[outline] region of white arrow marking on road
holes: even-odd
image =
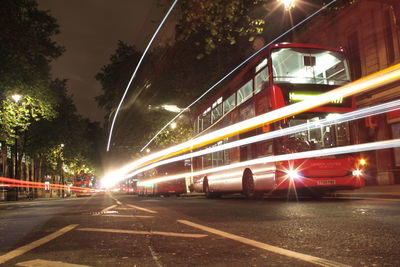
[[[154,214],[159,212],[148,209],[144,208],[129,204],[126,204],[129,206],[136,209],[150,213],[153,213]]]
[[[108,214],[104,215],[101,216],[105,217],[113,217],[128,218],[154,218],[154,216],[138,215],[123,215],[111,214]]]
[[[110,210],[111,209],[112,209],[118,205],[113,205],[111,206],[110,206],[102,210],[101,213],[104,213]]]

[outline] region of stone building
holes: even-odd
[[[353,79],[357,79],[399,63],[400,59],[400,0],[359,0],[352,4],[338,11],[329,11],[305,25],[293,35],[293,42],[307,43],[344,48],[348,53]],[[366,153],[369,159],[369,174],[367,178],[367,184],[389,184],[400,183],[400,148],[374,151]],[[400,112],[392,112],[390,113],[371,117],[359,122],[361,143],[398,138],[400,138]],[[398,82],[384,88],[379,88],[356,96],[356,103],[359,108],[386,102],[400,98],[400,80]]]

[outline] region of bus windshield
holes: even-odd
[[[297,152],[321,149],[326,148],[341,146],[350,145],[350,137],[349,122],[341,123],[328,126],[323,126],[294,134],[284,138],[284,145],[282,146],[292,151],[285,151],[288,152]],[[326,114],[318,116],[314,116],[317,114],[307,114],[309,115],[294,116],[288,119],[288,122],[290,127],[306,123],[311,123],[314,125],[318,123],[318,121],[326,117],[335,116],[335,114]]]
[[[348,65],[343,54],[333,51],[310,48],[280,48],[272,50],[272,54],[273,78],[275,83],[279,83],[283,82],[287,83],[304,84],[342,85],[350,81],[350,75]]]

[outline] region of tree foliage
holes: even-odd
[[[261,5],[265,1],[259,0],[218,0],[214,1],[204,0],[195,1],[187,0],[180,1],[177,30],[178,39],[185,40],[189,40],[197,46],[199,53],[197,56],[198,59],[203,58],[205,54],[209,54],[214,51],[218,46],[231,45],[237,44],[240,39],[246,38],[250,41],[253,41],[255,36],[261,34],[264,29],[265,20],[261,17],[251,16],[253,10]]]
[[[64,49],[51,39],[55,34],[59,33],[59,27],[55,20],[48,12],[39,10],[36,1],[32,0],[2,0],[0,7],[0,57],[1,61],[0,68],[0,88],[7,93],[7,92],[23,94],[28,94],[32,97],[38,97],[50,102],[47,92],[47,87],[50,74],[50,67],[49,63],[61,55]]]
[[[119,41],[115,53],[110,58],[110,63],[102,67],[99,73],[95,75],[96,80],[100,82],[103,93],[99,96],[96,97],[96,99],[98,106],[104,109],[109,113],[117,106],[129,81],[134,69],[140,58],[141,54],[136,48],[121,41]]]

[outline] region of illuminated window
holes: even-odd
[[[252,96],[253,90],[253,85],[252,80],[250,80],[237,91],[237,103],[238,105],[242,103]]]
[[[235,94],[232,94],[232,95],[228,97],[228,98],[224,100],[223,105],[223,114],[226,114],[227,113],[234,108],[235,108]]]

